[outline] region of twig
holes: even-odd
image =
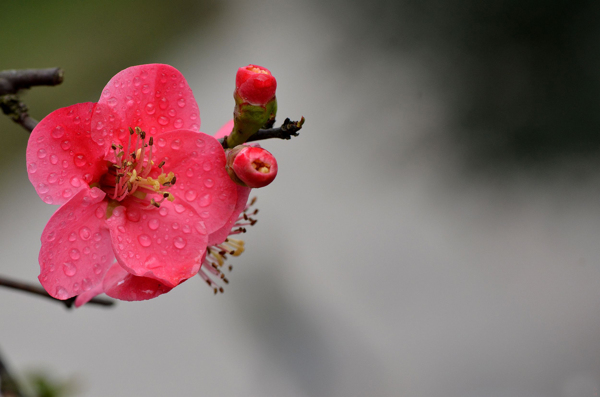
[[[277,128],[261,129],[250,137],[247,141],[249,142],[275,138],[287,140],[291,139],[292,136],[297,136],[300,134],[298,132],[302,127],[305,121],[305,117],[301,117],[300,121],[291,121],[287,117],[282,125],[282,126]],[[227,136],[226,136],[218,140],[224,148],[227,149]]]
[[[34,86],[54,86],[63,82],[63,71],[59,68],[49,68],[47,69],[29,69],[0,71],[0,109],[15,122],[30,132],[37,125],[37,121],[29,116],[26,104],[19,100],[18,94],[21,89],[28,89]]]
[[[24,397],[20,390],[19,384],[13,376],[12,376],[3,360],[0,354],[0,396],[7,397]]]
[[[48,294],[41,286],[33,285],[22,282],[7,279],[7,278],[0,276],[0,286],[6,287],[31,293],[48,298],[54,301],[62,303],[68,308],[72,308],[75,301],[75,297],[64,300],[60,300],[56,299]],[[94,304],[104,306],[110,306],[114,305],[115,301],[108,299],[95,297],[88,302],[88,304]]]

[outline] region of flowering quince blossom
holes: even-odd
[[[97,103],[83,103],[56,110],[43,119],[32,132],[27,149],[28,176],[37,193],[45,203],[60,205],[42,232],[39,260],[41,271],[39,280],[51,296],[64,300],[78,295],[75,305],[79,306],[101,292],[121,300],[145,300],[161,295],[197,273],[217,291],[217,286],[208,275],[226,280],[219,269],[225,253],[236,255],[243,251],[243,242],[227,238],[231,234],[241,233],[244,225],[255,222],[246,215],[250,188],[236,185],[227,174],[225,151],[215,138],[199,132],[200,124],[199,110],[191,90],[183,76],[172,66],[157,64],[131,67],[122,71],[109,81]],[[217,133],[224,136],[233,129],[230,121]]]

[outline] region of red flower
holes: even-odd
[[[104,89],[98,103],[83,103],[56,110],[41,121],[31,134],[27,150],[27,162],[29,178],[40,197],[47,203],[61,205],[43,231],[39,259],[41,270],[40,281],[49,294],[61,300],[80,294],[82,302],[101,292],[122,300],[143,300],[158,296],[199,272],[207,256],[207,244],[222,244],[227,235],[223,230],[231,231],[234,211],[247,196],[245,191],[238,197],[239,188],[229,177],[225,169],[225,154],[217,139],[199,132],[200,120],[197,104],[185,79],[177,70],[167,65],[154,64],[131,67],[115,75]]]

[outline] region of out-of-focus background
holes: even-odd
[[[216,296],[197,278],[152,301],[119,304],[113,309],[86,307],[69,312],[59,304],[0,288],[0,350],[16,372],[44,369],[60,379],[76,378],[81,396],[240,396],[593,397],[600,387],[600,24],[600,2],[580,0],[434,1],[276,0],[127,0],[96,2],[46,0],[4,3],[0,15],[0,69],[61,66],[66,72],[62,86],[33,89],[23,97],[38,120],[56,108],[96,99],[111,76],[131,65],[156,62],[172,64],[186,76],[201,109],[202,131],[212,133],[232,116],[234,76],[238,67],[253,63],[268,67],[278,80],[279,118],[308,119],[298,139],[263,143],[279,159],[279,176],[271,186],[258,191],[259,222],[245,236],[247,252],[232,261],[234,269],[224,296]],[[56,207],[43,204],[26,178],[25,151],[28,134],[5,117],[0,117],[0,253],[0,274],[35,282],[38,274],[39,235]]]

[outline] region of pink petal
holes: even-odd
[[[87,303],[92,299],[98,295],[104,292],[103,284],[104,283],[100,282],[88,291],[84,292],[76,297],[75,302],[75,307],[80,307]]]
[[[172,66],[160,64],[151,64],[131,67],[120,72],[111,79],[104,89],[98,103],[106,106],[94,119],[93,128],[95,141],[115,141],[121,136],[121,143],[129,127],[139,127],[152,136],[157,136],[166,131],[183,129],[195,131],[200,131],[200,113],[191,89],[182,74]],[[107,113],[109,109],[114,113],[112,122],[111,115]]]
[[[42,120],[35,128],[30,136],[26,154],[29,178],[39,196],[48,204],[62,204],[66,202],[87,185],[98,181],[101,175],[105,173],[108,168],[103,160],[105,149],[92,141],[90,135],[91,116],[97,104],[91,103],[81,103],[54,111]]]
[[[226,123],[218,130],[214,136],[215,139],[219,139],[228,135],[231,133],[234,125],[234,120],[232,119]]]
[[[234,210],[231,216],[224,226],[209,235],[208,242],[209,246],[221,244],[227,238],[230,233],[240,214],[245,208],[251,191],[251,188],[241,186],[237,185],[237,202]]]
[[[110,240],[110,236],[105,224],[105,216],[107,204],[103,199],[106,194],[97,188],[86,188],[80,191],[64,205],[59,208],[49,221],[44,230],[41,237],[42,245],[39,256],[39,260],[41,271],[39,280],[49,294],[58,299],[66,299],[90,290],[94,286],[100,282],[105,271],[114,259]]]
[[[174,172],[176,179],[176,184],[168,191],[182,201],[191,205],[197,212],[204,223],[209,234],[222,227],[230,217],[237,201],[237,186],[228,175],[225,168],[226,160],[224,150],[217,140],[205,134],[188,131],[173,131],[164,134],[155,142],[156,150],[156,162],[166,161],[163,169],[167,172]]]
[[[103,288],[107,295],[113,298],[128,301],[138,301],[151,299],[156,297],[171,290],[171,288],[154,279],[143,277],[138,277],[131,274],[125,270],[118,264],[114,264],[108,271],[103,283]]]
[[[116,257],[118,261],[127,271],[136,276],[147,277],[161,281],[170,287],[174,287],[182,281],[196,274],[200,267],[200,260],[206,249],[207,243],[207,232],[201,219],[190,206],[177,200],[173,203],[166,201],[162,203],[160,208],[151,207],[147,209],[140,207],[138,203],[131,200],[126,206],[116,207],[111,218],[107,220]]]

